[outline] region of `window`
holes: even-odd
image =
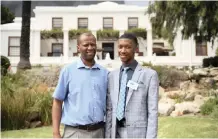
[[[103,18],[103,29],[113,29],[113,18]]]
[[[63,25],[63,19],[58,17],[59,18],[54,17],[56,18],[52,18],[52,28],[55,29],[62,29]]]
[[[88,29],[88,18],[78,18],[78,29],[82,28],[87,29]]]
[[[20,37],[9,37],[9,41],[8,52],[8,56],[20,56]]]
[[[200,40],[202,41],[196,40],[196,56],[207,56],[208,55],[207,52],[207,43],[208,42],[204,41]]]
[[[136,17],[129,17],[128,20],[128,29],[137,28],[138,28],[138,18]]]
[[[53,43],[52,46],[52,55],[55,56],[61,56],[62,53],[63,55],[63,44],[61,43]]]

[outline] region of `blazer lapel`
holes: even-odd
[[[139,64],[138,64],[134,72],[131,80],[135,82],[137,82],[140,76],[141,72],[140,72],[142,68]],[[126,105],[127,105],[134,91],[133,89],[129,88],[127,95],[126,101]]]
[[[114,98],[116,103],[115,106],[117,106],[119,91],[119,81],[120,73],[120,69],[119,69],[115,71],[114,76]]]

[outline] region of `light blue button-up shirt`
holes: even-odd
[[[106,112],[106,99],[107,85],[107,81],[108,71],[104,68],[96,63],[92,68],[85,66],[81,59],[78,61],[64,67],[61,71],[59,78],[58,84],[52,97],[62,101],[63,99],[64,103],[62,113],[61,123],[67,125],[75,126],[78,125],[82,125],[100,122],[100,121],[104,121],[104,116]]]

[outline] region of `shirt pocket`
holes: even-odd
[[[69,102],[75,104],[73,105],[77,105],[77,103],[79,100],[79,96],[80,88],[75,88],[71,90],[68,94],[68,100]]]

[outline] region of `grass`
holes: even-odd
[[[159,122],[158,137],[161,138],[218,138],[218,120],[216,119],[212,119],[208,117],[175,117],[177,118],[169,117],[161,117],[159,118]],[[2,138],[51,138],[52,136],[52,126],[48,126],[46,127],[31,129],[20,130],[8,131],[1,132],[2,136]],[[62,130],[60,131],[63,131],[63,127]]]
[[[177,118],[169,117],[161,117],[160,119],[159,117],[159,122],[158,137],[163,138],[218,138],[218,120],[216,119],[212,119],[208,117],[175,117]]]

